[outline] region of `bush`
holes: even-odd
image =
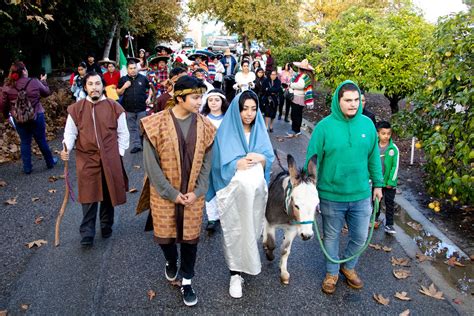
[[[472,49],[474,45],[473,26],[468,13],[460,13],[439,21],[434,34],[434,40],[427,56],[430,68],[424,82],[416,92],[412,101],[414,107],[410,110],[404,110],[394,116],[394,129],[401,136],[416,136],[420,141],[425,153],[427,162],[425,168],[428,176],[427,183],[428,193],[440,198],[448,198],[453,202],[472,204],[474,197],[473,193],[474,171],[474,114],[472,109],[474,90],[472,86],[473,68]]]
[[[277,65],[283,67],[287,63],[301,61],[311,54],[315,52],[319,52],[322,48],[315,46],[317,47],[307,44],[301,44],[296,46],[290,47],[275,47],[271,48],[272,56],[276,59]]]

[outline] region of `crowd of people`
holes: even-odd
[[[179,55],[172,57],[170,48],[159,46],[156,53],[148,58],[145,50],[140,50],[138,58],[127,58],[127,74],[121,77],[115,61],[107,59],[96,62],[92,55],[79,65],[70,82],[76,102],[68,107],[61,157],[66,162],[75,148],[78,189],[78,201],[82,204],[83,218],[80,225],[81,245],[88,248],[94,244],[96,219],[98,210],[102,237],[107,239],[113,234],[114,207],[126,203],[128,181],[122,158],[130,147],[131,154],[143,151],[144,183],[136,210],[137,214],[149,210],[145,230],[151,230],[165,257],[165,277],[169,282],[181,277],[181,290],[185,305],[192,306],[198,302],[192,284],[204,208],[208,219],[206,230],[212,232],[221,227],[223,233],[224,255],[230,274],[229,293],[234,299],[243,297],[243,274],[257,275],[262,271],[258,243],[262,232],[272,164],[275,158],[270,136],[275,118],[291,121],[288,137],[294,137],[301,133],[302,111],[313,106],[314,68],[305,60],[284,65],[279,72],[269,49],[264,60],[260,54],[251,55],[246,52],[238,59],[228,50],[221,54],[199,51],[189,55],[190,65],[185,64]],[[392,140],[389,122],[380,122],[377,131],[365,106],[365,95],[354,82],[346,81],[337,88],[333,96],[330,115],[317,124],[309,143],[307,154],[308,160],[316,153],[318,161],[318,176],[317,185],[323,222],[324,244],[332,258],[339,258],[339,238],[342,227],[347,221],[350,239],[342,257],[351,257],[365,242],[372,208],[371,201],[385,196],[387,208],[385,232],[393,234],[393,202],[398,170],[398,150]],[[5,113],[9,112],[20,136],[24,173],[31,173],[31,137],[35,138],[44,156],[47,167],[52,169],[57,161],[52,155],[45,138],[44,111],[38,99],[50,93],[45,78],[30,79],[25,65],[19,62],[12,65],[6,87],[2,89],[0,104]],[[352,288],[361,288],[363,283],[355,270],[357,257],[342,266],[328,261],[322,287],[324,293],[334,293],[340,271]],[[30,119],[24,122],[17,112],[23,91],[34,110]]]

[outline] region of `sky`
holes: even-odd
[[[467,6],[462,3],[462,0],[412,0],[418,7],[422,9],[425,18],[430,22],[435,23],[439,16],[443,16],[453,12],[457,12],[467,10]]]

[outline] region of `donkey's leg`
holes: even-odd
[[[275,232],[276,226],[272,225],[265,219],[264,229],[263,240],[263,247],[265,251],[266,257],[269,261],[270,261],[274,260],[274,256],[273,251],[275,248]]]
[[[287,270],[287,263],[289,255],[291,251],[292,242],[297,234],[297,227],[293,225],[288,225],[285,229],[284,241],[281,248],[281,252],[280,271],[281,275],[280,276],[281,282],[284,284],[289,284],[290,275]]]

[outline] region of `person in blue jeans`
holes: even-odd
[[[57,157],[53,157],[46,138],[46,126],[44,114],[44,109],[40,102],[40,98],[50,95],[50,91],[46,81],[48,75],[42,75],[40,80],[28,77],[28,70],[23,62],[18,61],[12,64],[4,89],[0,98],[0,102],[3,106],[4,115],[8,117],[12,106],[17,99],[19,91],[24,89],[29,100],[35,112],[34,119],[23,123],[19,123],[13,118],[15,127],[20,137],[20,147],[24,173],[29,175],[32,171],[31,150],[31,143],[34,138],[44,158],[47,168],[52,169],[59,159]]]
[[[311,157],[316,153],[318,158],[318,176],[317,187],[320,199],[320,207],[323,223],[324,245],[329,255],[334,259],[339,259],[340,232],[347,221],[349,232],[349,241],[342,254],[342,258],[349,258],[358,252],[366,241],[372,208],[371,199],[382,199],[383,176],[376,130],[371,120],[362,114],[361,95],[359,88],[351,81],[344,81],[337,88],[332,98],[331,114],[317,124],[311,138],[307,151],[306,168]],[[322,284],[322,291],[328,294],[334,294],[340,271],[351,288],[359,289],[363,287],[363,283],[355,270],[358,256],[341,266],[326,259],[326,276]],[[368,179],[372,180],[374,189],[372,193]]]

